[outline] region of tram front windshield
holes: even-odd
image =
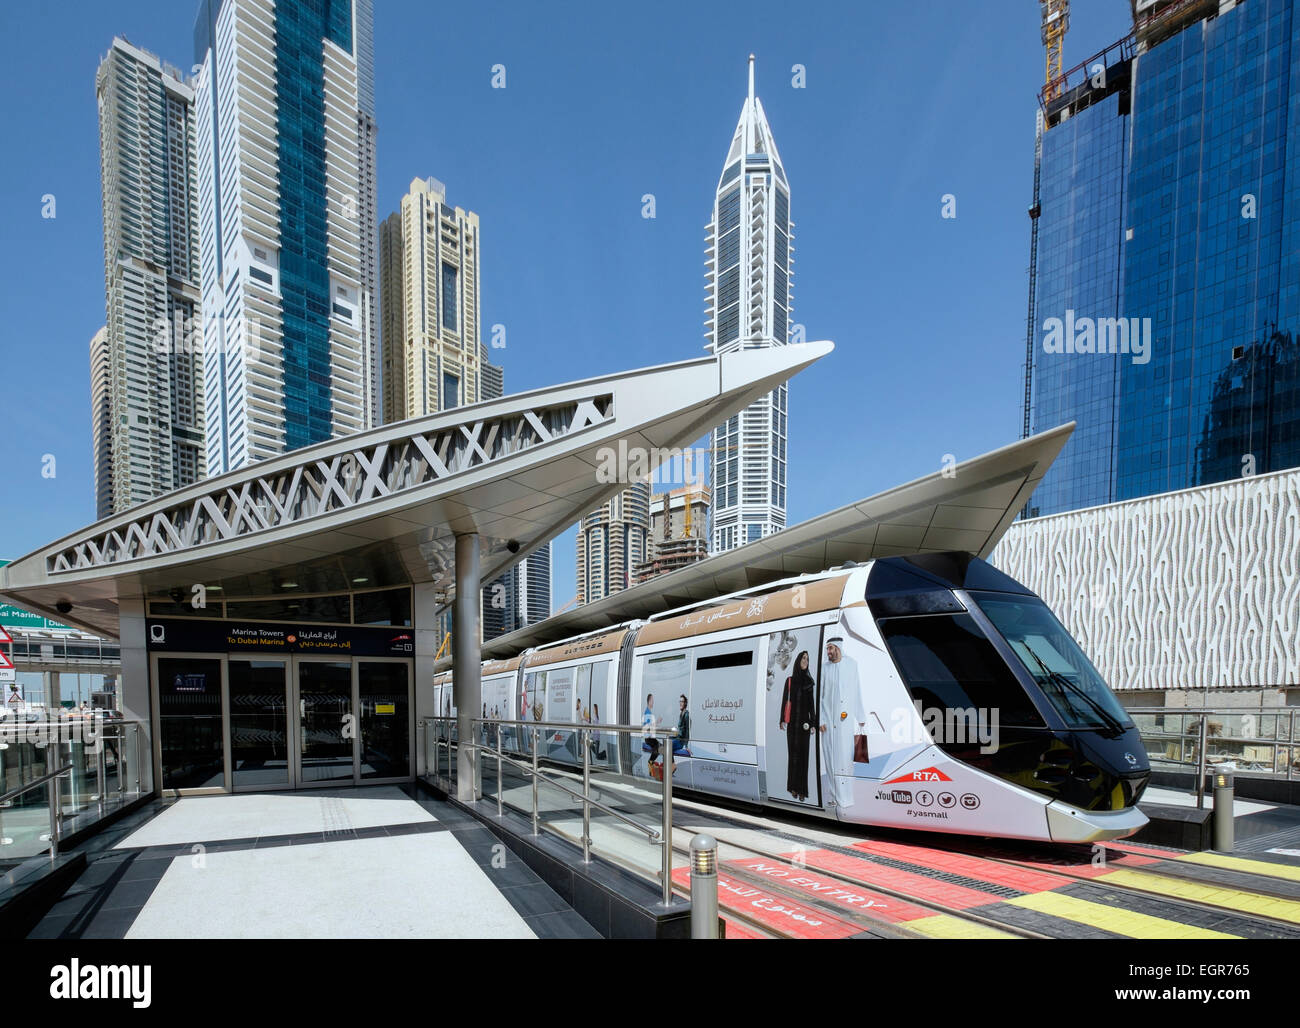
[[[998,630],[1037,683],[1048,700],[1070,728],[1131,728],[1134,723],[1078,645],[1045,604],[1036,597],[1000,593],[972,592],[971,596]]]

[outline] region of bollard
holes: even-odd
[[[718,899],[717,842],[710,836],[698,833],[693,839],[690,846],[691,916],[691,939],[718,939]]]
[[[1200,719],[1196,780],[1196,806],[1198,810],[1203,809],[1205,778],[1207,767],[1207,717],[1203,714]]]
[[[1213,836],[1214,850],[1222,852],[1232,852],[1234,848],[1234,780],[1235,764],[1228,763],[1217,766],[1214,773],[1213,804]]]

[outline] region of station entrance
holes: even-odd
[[[394,590],[377,598],[354,595],[314,601],[312,610],[330,612],[335,621],[312,623],[230,619],[244,605],[229,602],[212,617],[149,617],[147,621],[156,779],[167,793],[240,792],[346,786],[414,780],[415,744],[414,648],[407,590]],[[391,624],[374,624],[379,617]]]
[[[181,791],[262,791],[412,780],[414,739],[412,661],[405,659],[371,657],[344,659],[197,653],[153,656],[159,715],[158,752],[163,789]]]

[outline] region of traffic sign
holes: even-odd
[[[50,619],[15,606],[0,603],[0,624],[21,628],[41,630],[52,629],[64,629],[68,627]],[[7,565],[10,561],[0,558],[0,567]]]

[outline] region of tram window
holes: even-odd
[[[1044,726],[1043,721],[1014,674],[968,614],[888,619],[880,622],[881,631],[912,698],[926,709],[974,708],[986,711],[996,711],[1000,724],[1007,726]]]
[[[1077,643],[1046,605],[1036,597],[1015,597],[1002,594],[979,593],[971,594],[1038,683],[1044,694],[1068,725],[1075,728],[1108,727],[1107,721],[1131,728],[1132,720]]]
[[[702,656],[696,659],[696,670],[711,670],[729,667],[746,666],[753,663],[753,651],[745,651]]]

